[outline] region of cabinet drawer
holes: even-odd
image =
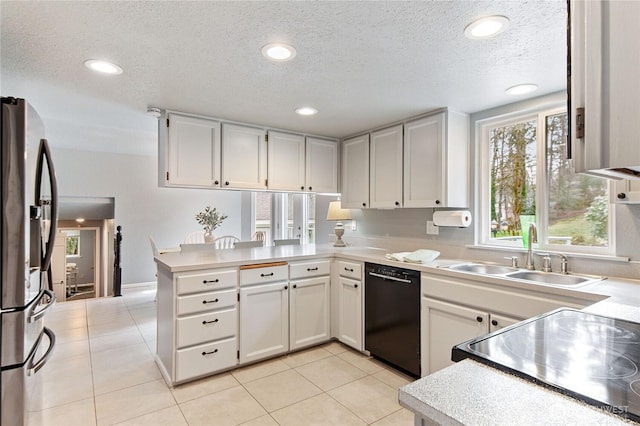
[[[362,264],[360,263],[349,262],[343,261],[338,261],[338,271],[340,276],[342,276],[358,280],[362,280]]]
[[[284,281],[288,280],[288,265],[281,265],[279,266],[270,266],[240,270],[240,285],[246,285],[259,284],[278,281]]]
[[[206,271],[195,273],[180,273],[177,277],[177,290],[179,295],[200,292],[215,290],[237,286],[237,269],[228,269],[226,270],[218,270]]]
[[[235,337],[227,339],[176,351],[176,374],[175,381],[177,382],[207,374],[220,370],[235,366],[237,362],[237,339]]]
[[[178,297],[177,302],[177,315],[183,315],[191,314],[223,308],[234,307],[237,300],[237,290],[235,289],[221,291],[204,293]]]
[[[304,278],[311,277],[326,275],[330,274],[330,260],[314,260],[314,261],[294,263],[290,264],[290,279]]]
[[[183,347],[237,335],[237,309],[233,309],[216,312],[211,312],[177,319],[177,347]]]

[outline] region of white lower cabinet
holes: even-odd
[[[241,287],[240,292],[240,363],[250,362],[287,352],[289,348],[289,336],[288,281],[277,282],[249,287]]]
[[[478,336],[485,334],[489,331],[489,313],[456,305],[449,303],[423,297],[422,303],[421,346],[422,367],[425,376],[453,364],[451,360],[451,348],[460,343]]]
[[[172,273],[158,269],[157,314],[158,331],[157,344],[157,359],[162,373],[168,384],[173,385],[237,366],[238,330],[238,316],[237,293],[238,271],[235,267],[219,269]]]
[[[180,349],[176,351],[176,370],[175,374],[176,382],[181,382],[191,378],[197,377],[209,374],[213,371],[221,369],[215,367],[224,366],[232,366],[236,364],[237,360],[237,339],[233,337],[210,343],[196,346],[185,349]]]
[[[594,300],[587,300],[555,294],[503,286],[497,283],[477,282],[472,279],[447,276],[429,273],[421,276],[421,366],[423,375],[431,374],[452,364],[451,355],[453,346],[482,335],[561,307],[568,307],[580,309],[594,302]]]
[[[336,260],[338,294],[337,303],[338,327],[337,337],[339,341],[360,351],[364,351],[364,338],[363,303],[364,297],[362,281],[362,276],[363,264],[360,262],[353,262],[341,260]]]
[[[289,293],[290,345],[291,350],[297,349],[330,340],[330,280],[329,276],[292,281],[290,283],[291,288]]]
[[[363,350],[363,340],[362,299],[362,286],[361,281],[340,277],[338,282],[339,290],[339,294],[338,298],[339,302],[338,312],[339,316],[338,334],[338,338],[341,342],[361,351]]]
[[[509,326],[517,323],[522,320],[512,317],[496,314],[491,314],[490,317],[489,332],[493,332]]]

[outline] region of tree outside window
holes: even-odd
[[[80,236],[79,231],[65,231],[66,237],[66,256],[79,256]]]
[[[489,178],[482,185],[488,196],[484,198],[488,204],[482,207],[483,220],[487,227],[481,231],[481,242],[495,245],[518,246],[526,245],[526,233],[529,221],[534,221],[538,228],[538,245],[564,250],[569,247],[600,248],[609,247],[609,225],[608,183],[605,179],[573,173],[570,161],[565,159],[568,121],[565,111],[524,116],[520,119],[483,126],[485,138],[483,144],[488,170],[484,175]]]

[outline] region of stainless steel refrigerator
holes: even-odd
[[[27,421],[28,397],[32,392],[34,374],[43,367],[52,354],[56,336],[45,326],[43,319],[55,303],[55,296],[49,287],[48,280],[57,224],[57,188],[51,156],[40,117],[24,99],[1,97],[1,145],[0,149],[1,177],[0,191],[2,223],[0,227],[1,253],[0,271],[2,279],[0,296],[1,316],[0,346],[1,374],[0,379],[1,395],[0,426],[24,425]],[[35,175],[29,172],[27,153],[30,145],[39,147],[35,164]]]

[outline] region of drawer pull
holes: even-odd
[[[317,271],[318,269],[318,267],[314,267],[316,268],[307,268],[307,271]]]
[[[211,321],[209,321],[203,320],[202,323],[204,325],[212,323],[216,323],[220,320],[216,318],[217,319],[215,319]]]
[[[264,273],[259,276],[263,277],[269,277],[274,275],[273,271],[272,273],[266,274],[264,274]]]
[[[215,303],[219,301],[220,300],[216,298],[216,299],[211,301],[203,300],[202,303],[205,304],[211,303]]]
[[[202,352],[202,356],[204,356],[217,353],[218,351],[218,349],[215,349],[215,350],[207,352],[205,351]]]
[[[219,279],[215,279],[213,280],[203,280],[203,284],[212,283],[218,283],[219,281]]]
[[[350,269],[346,267],[345,268],[344,267],[345,271],[352,272],[354,272],[354,269]]]

